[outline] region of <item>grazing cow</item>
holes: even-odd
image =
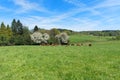
[[[91,42],[90,44],[89,42],[88,46],[92,46]]]
[[[81,44],[79,43],[77,43],[76,46],[81,46]]]
[[[74,46],[76,45],[72,43],[72,44],[69,45]]]
[[[50,42],[49,45],[52,45],[54,43]]]
[[[83,46],[83,43],[81,43],[81,46]]]

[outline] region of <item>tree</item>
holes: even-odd
[[[23,26],[21,22],[20,21],[19,19],[17,22],[17,27],[16,31],[17,29],[17,34],[20,35],[24,34],[23,33]]]
[[[37,31],[35,32],[31,35],[30,34],[31,39],[33,42],[41,44],[42,43],[47,44],[49,39],[50,38],[48,34],[46,33],[43,34]]]
[[[35,25],[34,30],[34,32],[38,31],[39,29],[37,25]]]
[[[19,19],[16,23],[16,21],[17,20],[13,19],[11,27],[13,34],[14,35],[22,35],[23,33],[23,26],[21,22],[20,21]]]
[[[21,20],[17,20],[17,23],[15,19],[13,19],[11,27],[13,34],[13,35],[10,42],[13,44],[20,44],[18,45],[24,44],[23,30],[23,26],[21,22],[19,21]]]
[[[4,22],[2,22],[1,25],[1,30],[5,31],[4,30],[6,29],[6,25],[5,27]]]
[[[47,44],[50,37],[49,34],[45,33],[43,35],[43,41],[42,42]]]
[[[59,44],[65,45],[69,44],[69,35],[68,37],[67,33],[63,32],[64,33],[61,33],[55,36],[55,37],[57,40]]]
[[[11,38],[13,34],[11,29],[9,25],[7,25],[7,30],[9,38]]]
[[[15,19],[13,19],[11,26],[11,28],[14,36],[15,35],[17,34],[17,23]]]
[[[2,22],[0,26],[0,45],[5,45],[7,40],[6,37],[6,30],[5,32],[6,28],[3,22]]]
[[[24,45],[27,44],[27,45],[32,44],[32,42],[30,36],[30,32],[28,28],[29,27],[25,27],[24,25],[23,30],[23,41]]]
[[[41,33],[37,31],[35,32],[34,33],[30,35],[32,41],[36,43],[40,43],[39,44],[43,41],[43,38],[42,33]]]
[[[3,22],[2,22],[0,26],[0,45],[8,45],[12,36],[12,32],[7,24],[7,27],[5,26]]]
[[[49,35],[50,33],[50,42],[54,43],[58,43],[57,42],[55,38],[56,35],[60,33],[60,31],[55,28],[53,28],[52,30],[51,28]]]

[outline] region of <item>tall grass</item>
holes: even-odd
[[[91,47],[87,46],[80,46],[82,47],[74,46],[16,46],[0,47],[0,80],[120,80],[120,45],[120,41],[114,41],[116,42],[109,41],[111,42],[103,42],[93,43]]]

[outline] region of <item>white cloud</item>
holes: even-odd
[[[93,8],[101,8],[108,7],[108,8],[116,6],[120,6],[120,0],[105,0],[105,1],[98,5]]]
[[[95,6],[89,7],[82,3],[78,0],[64,0],[66,1],[77,6],[79,6],[81,7],[78,7],[74,9],[62,14],[58,14],[53,16],[45,17],[37,16],[35,15],[27,17],[23,17],[22,20],[25,26],[26,25],[30,27],[30,29],[33,29],[34,26],[37,25],[41,28],[50,29],[54,27],[58,28],[62,28],[71,29],[76,31],[80,31],[85,30],[83,31],[92,30],[102,30],[103,27],[102,26],[107,27],[103,29],[109,29],[109,26],[114,26],[114,24],[109,25],[111,24],[108,23],[116,21],[116,18],[114,16],[107,14],[103,13],[105,12],[103,11],[102,12],[97,9],[104,8],[109,8],[110,10],[105,10],[105,11],[110,12],[111,12],[111,10],[110,8],[114,6],[118,6],[120,3],[120,1],[116,0],[106,0]],[[23,0],[21,1],[25,2],[23,3],[21,2],[20,1],[19,5],[23,6],[24,9],[27,10],[35,9],[39,6],[36,6],[32,7],[33,5],[34,4],[38,5],[36,3],[32,3],[26,2],[23,1],[27,1],[25,0]],[[75,15],[83,12],[85,11],[87,11],[91,13],[92,14],[89,14],[85,17],[84,18],[78,17],[72,17],[75,16]],[[91,16],[96,16],[96,15],[102,18],[99,18],[101,19],[95,20],[91,18],[88,17]],[[24,3],[26,3],[27,3],[27,7],[25,9],[25,4]],[[80,6],[85,7],[83,8],[79,8],[82,7]],[[104,25],[105,22],[105,26]]]
[[[87,6],[85,4],[80,2],[80,0],[65,0],[65,1],[78,7],[80,7]]]
[[[75,31],[80,31],[85,30],[83,31],[91,30],[95,30],[97,25],[98,27],[100,24],[100,22],[98,21],[94,21],[87,19],[83,19],[75,18],[71,17],[70,19],[70,17],[67,19],[68,16],[60,15],[58,16],[54,16],[50,18],[49,16],[49,18],[36,16],[32,16],[28,18],[24,18],[22,19],[23,23],[29,23],[24,25],[26,25],[30,27],[30,29],[33,29],[35,25],[37,25],[41,28],[50,29],[54,27],[57,28],[62,28],[71,29]]]
[[[78,8],[78,12],[80,13],[83,12],[84,11],[88,11],[92,13],[93,14],[88,14],[86,17],[86,18],[91,20],[93,22],[88,23],[90,24],[82,23],[80,24],[83,24],[83,26],[86,25],[87,26],[88,25],[90,27],[89,25],[91,25],[99,29],[101,27],[99,26],[104,26],[105,23],[106,27],[110,28],[108,27],[110,26],[114,26],[114,23],[119,21],[119,19],[117,19],[117,17],[120,18],[118,15],[120,12],[119,13],[120,5],[120,0],[105,0],[103,1],[102,1],[98,4],[94,6],[90,7],[88,7],[88,6],[84,4],[86,6],[82,6],[84,7],[84,10],[82,11],[81,12]],[[96,21],[99,22],[99,25],[97,25],[98,23],[95,25],[93,25],[95,20],[91,18],[89,18],[89,16],[93,16],[96,15],[100,17],[102,17],[98,20]],[[74,2],[74,0],[65,0],[68,1],[70,4],[70,1],[73,5],[73,3],[77,6],[79,6],[76,4],[79,4],[78,2],[76,2],[78,3]],[[104,11],[99,11],[99,9],[102,9]],[[78,20],[80,18],[79,16]],[[81,1],[80,3],[81,4]],[[80,6],[82,5],[79,5]]]
[[[13,0],[14,4],[20,6],[20,9],[15,12],[20,13],[28,12],[30,10],[34,10],[42,12],[48,12],[44,7],[40,6],[40,4],[33,2],[31,2],[27,0]]]

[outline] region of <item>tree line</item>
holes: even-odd
[[[100,36],[105,36],[103,37],[108,36],[114,37],[110,40],[120,40],[120,30],[104,30],[100,31],[82,31],[78,33],[86,35]]]
[[[65,37],[68,37],[67,33],[68,34],[72,34],[72,30],[60,29],[52,28],[54,29],[49,30],[38,28],[38,27],[36,24],[34,28],[35,29],[29,30],[28,27],[24,26],[21,22],[20,20],[13,19],[13,20],[11,24],[12,25],[5,25],[4,22],[1,23],[0,28],[0,43],[1,47],[3,45],[32,45],[37,44],[48,43],[52,43],[57,44],[60,38],[60,41],[64,41],[65,42],[64,38],[65,40],[65,38],[68,39]],[[39,36],[34,35],[36,36],[30,36],[33,34],[37,34],[35,33],[39,33],[37,35]],[[35,39],[40,41],[41,42],[36,42]],[[59,34],[59,37],[55,37],[56,35],[58,36]],[[48,37],[49,35],[49,39],[47,39]],[[60,34],[61,32],[62,34],[62,35]],[[62,37],[62,38],[60,37],[61,35]],[[63,32],[65,33],[62,33]],[[41,36],[43,37],[40,37]]]
[[[1,47],[3,45],[30,45],[43,44],[41,43],[47,44],[45,43],[49,44],[47,43],[53,44],[51,43],[56,44],[68,44],[69,42],[69,37],[68,35],[82,34],[86,35],[101,36],[114,36],[116,37],[112,39],[116,40],[120,40],[120,30],[111,30],[95,31],[86,31],[76,32],[71,30],[63,29],[58,29],[54,28],[50,30],[48,30],[40,28],[39,28],[36,24],[32,30],[29,30],[28,27],[24,26],[21,22],[20,20],[13,19],[11,23],[11,25],[5,25],[3,21],[0,25],[0,43]]]
[[[102,31],[83,31],[79,33],[90,35],[97,36],[119,36],[120,34],[120,30],[104,30]]]

